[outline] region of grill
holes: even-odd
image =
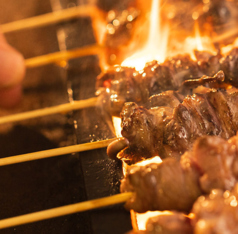
[[[105,149],[80,153],[3,167],[0,170],[0,184],[1,188],[0,197],[0,219],[74,203],[119,193],[119,181],[122,175],[120,163],[108,159]],[[81,143],[114,137],[106,121],[95,107],[73,112],[66,115],[57,115],[25,121],[18,124],[2,126],[0,135],[1,157],[3,157]],[[63,67],[52,65],[29,70],[24,83],[24,97],[20,106],[6,112],[9,114],[56,105],[67,102],[72,99],[76,100],[89,98],[95,95],[95,78],[100,71],[97,56],[90,56],[73,60]],[[2,230],[0,233],[105,233],[123,233],[131,229],[129,213],[124,210],[123,204],[111,207],[67,216]],[[90,18],[82,18],[58,25],[7,34],[8,41],[19,50],[24,53],[25,57],[31,57],[56,51],[60,49],[70,49],[94,43],[94,38]],[[55,10],[81,4],[88,4],[90,1],[75,1],[61,0],[39,2],[31,0],[26,3],[21,0],[17,1],[1,2],[1,18],[3,23],[46,13],[51,11],[51,7]],[[100,1],[99,5],[107,10],[114,4],[110,1]]]

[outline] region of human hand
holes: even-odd
[[[22,94],[22,86],[21,84],[23,79],[25,75],[25,68],[24,59],[22,55],[12,47],[8,44],[5,38],[1,33],[0,35],[0,106],[5,108],[9,108],[14,106],[20,101]]]

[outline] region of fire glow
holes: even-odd
[[[150,22],[149,34],[147,42],[143,49],[142,49],[134,54],[130,57],[123,61],[122,66],[135,67],[135,69],[139,71],[143,69],[144,68],[146,63],[149,61],[157,60],[158,62],[162,62],[165,60],[168,37],[169,28],[168,27],[164,27],[162,28],[160,20],[160,17],[158,17],[160,10],[160,0],[154,0],[151,7]]]
[[[151,61],[156,60],[160,63],[163,63],[167,57],[171,57],[181,53],[189,54],[192,59],[196,60],[194,51],[204,51],[208,52],[214,56],[217,52],[210,37],[206,36],[200,34],[199,26],[197,21],[194,21],[194,35],[190,36],[185,39],[184,43],[178,43],[171,45],[169,43],[169,36],[170,28],[168,22],[161,22],[160,11],[160,0],[153,0],[152,3],[151,8],[149,33],[147,41],[144,47],[140,50],[136,52],[131,56],[124,60],[121,65],[129,67],[134,67],[138,71],[142,71],[146,64],[146,63]]]

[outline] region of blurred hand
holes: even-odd
[[[24,60],[23,56],[12,47],[8,44],[6,40],[2,34],[0,34],[0,106],[5,108],[9,108],[14,106],[15,105],[20,101],[22,94],[22,89],[21,84],[23,79],[25,75],[25,69]]]

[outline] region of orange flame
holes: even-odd
[[[140,50],[134,54],[130,57],[123,61],[122,65],[125,66],[131,67],[135,67],[135,69],[139,71],[143,69],[144,68],[146,63],[153,60],[158,60],[156,61],[162,62],[165,60],[167,44],[168,40],[168,27],[164,27],[162,31],[161,25],[160,18],[159,16],[158,18],[160,5],[160,0],[153,0],[151,8],[150,19],[150,26],[148,39],[146,44],[143,49]]]
[[[122,137],[121,132],[121,118],[114,116],[113,115],[112,120],[115,132],[115,135],[118,137]]]
[[[196,59],[194,52],[195,51],[205,51],[210,53],[214,55],[216,54],[216,50],[210,37],[206,36],[201,36],[198,23],[199,22],[195,21],[194,28],[194,32],[195,36],[193,37],[187,37],[185,41],[183,49],[183,53],[187,53],[190,54],[190,55],[193,60],[197,60]]]
[[[234,44],[230,44],[222,47],[221,50],[221,54],[223,55],[227,55],[233,48],[238,47],[238,38],[236,38],[233,43]]]

